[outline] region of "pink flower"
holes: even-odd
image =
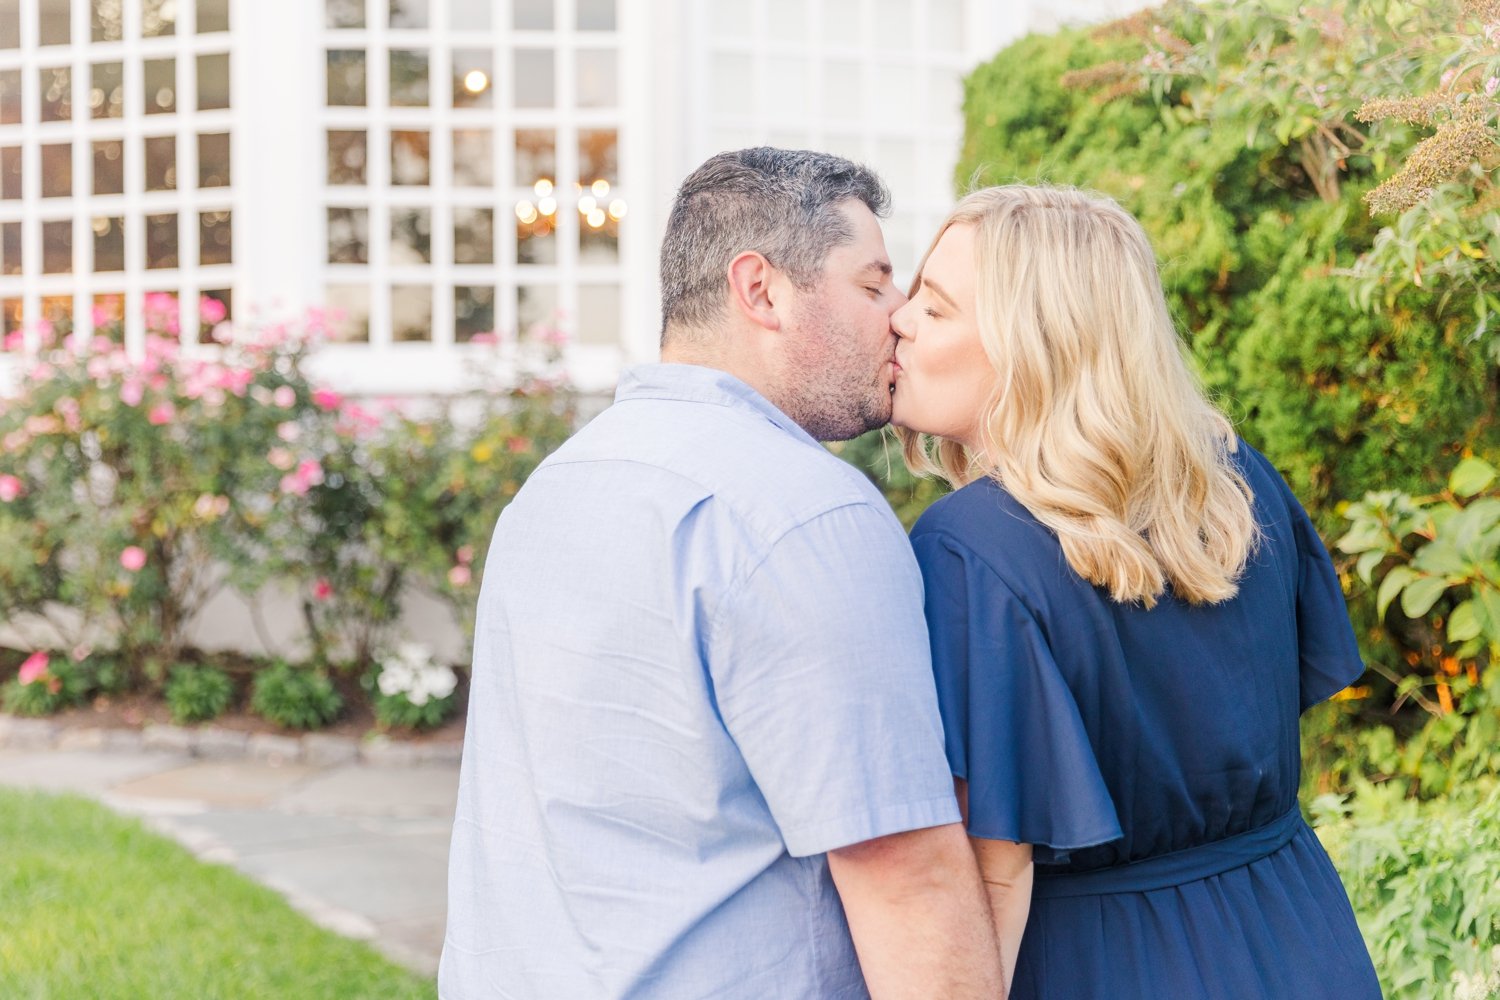
[[[39,651],[30,655],[19,668],[18,677],[19,682],[24,686],[46,678],[50,661],[49,654],[45,652]]]
[[[115,343],[105,336],[95,336],[91,342],[90,349],[92,353],[107,355],[112,353],[117,349]]]
[[[461,587],[466,586],[471,582],[472,576],[470,568],[468,566],[460,564],[454,566],[448,571],[447,578],[450,585],[454,587]]]
[[[295,464],[295,457],[289,450],[279,447],[274,447],[268,452],[266,457],[269,464],[278,469],[284,471],[290,470]]]
[[[202,322],[209,325],[215,325],[223,321],[227,314],[227,310],[223,302],[213,298],[204,296],[199,299],[199,315]]]
[[[324,480],[324,471],[319,463],[313,459],[306,459],[301,462],[295,470],[282,478],[280,484],[281,492],[300,496],[304,495],[314,486],[321,484]]]
[[[121,566],[132,573],[141,570],[146,565],[147,556],[144,550],[137,546],[129,546],[122,551],[119,558]]]
[[[493,332],[481,332],[473,335],[469,338],[469,342],[476,345],[489,346],[499,344],[499,338],[497,334]]]
[[[474,551],[472,546],[466,545],[459,548],[456,553],[456,558],[459,563],[465,565],[472,563]]]
[[[0,475],[0,502],[8,503],[14,501],[22,494],[23,490],[21,481],[13,475]]]
[[[336,410],[342,403],[343,397],[335,391],[325,388],[319,388],[312,391],[312,400],[316,406],[326,411]]]
[[[285,422],[278,425],[276,431],[278,437],[283,441],[289,443],[297,441],[300,437],[301,433],[301,429],[299,425],[293,422]]]
[[[91,320],[94,327],[101,327],[109,325],[113,319],[112,311],[109,307],[102,305],[94,305],[91,311]]]
[[[97,381],[104,381],[110,373],[110,363],[107,357],[96,354],[90,357],[86,365],[86,371],[89,377]]]
[[[5,335],[3,342],[3,349],[8,352],[18,352],[24,349],[24,333],[18,330]]]
[[[122,383],[120,390],[121,401],[126,405],[132,407],[138,406],[142,400],[144,392],[142,384],[137,380],[129,379]]]
[[[175,407],[170,401],[163,401],[153,406],[148,414],[148,422],[153,425],[160,426],[171,423],[176,415]]]
[[[287,385],[281,385],[273,392],[273,400],[276,405],[282,408],[289,408],[295,404],[296,400],[296,394],[294,389]]]
[[[1485,81],[1483,88],[1486,96],[1493,97],[1500,88],[1500,76],[1492,76]]]
[[[321,601],[330,599],[333,594],[333,588],[329,581],[325,578],[319,578],[315,583],[313,589],[313,594],[314,598]]]

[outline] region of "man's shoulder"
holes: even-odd
[[[726,508],[761,525],[765,532],[779,533],[829,511],[846,506],[870,506],[876,516],[893,517],[876,487],[861,473],[820,446],[795,437],[754,412],[727,407],[673,400],[643,399],[622,402],[609,407],[545,462],[543,468],[602,462],[640,466],[643,478],[650,469],[695,485]]]

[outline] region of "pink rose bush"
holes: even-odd
[[[421,415],[404,400],[358,400],[311,380],[303,362],[334,320],[326,313],[249,330],[233,325],[213,299],[199,302],[199,319],[212,330],[185,346],[175,297],[153,292],[145,301],[146,334],[138,350],[126,351],[118,319],[104,306],[94,320],[112,324],[85,342],[46,328],[6,340],[8,350],[27,348],[18,392],[0,400],[0,619],[26,634],[41,622],[63,622],[63,649],[79,648],[105,634],[104,653],[121,663],[127,687],[158,689],[187,650],[189,632],[205,604],[225,587],[251,598],[272,580],[301,594],[310,657],[324,667],[378,668],[381,650],[391,648],[404,594],[415,587],[448,602],[469,632],[486,545],[498,514],[542,458],[565,439],[574,425],[572,394],[554,366],[521,374],[511,386],[487,385],[450,414]],[[28,660],[27,685],[15,674],[4,689],[35,701],[39,661]],[[47,677],[68,673],[69,657],[55,653]],[[537,350],[554,354],[561,338],[552,337]]]

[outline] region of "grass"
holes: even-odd
[[[0,996],[10,1000],[58,1000],[87,997],[96,1000],[284,998],[325,1000],[434,997],[434,984],[386,960],[365,944],[344,939],[309,922],[276,894],[224,866],[201,863],[180,846],[88,800],[0,789]]]

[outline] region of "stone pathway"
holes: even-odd
[[[447,855],[459,768],[453,748],[428,752],[393,744],[369,754],[306,746],[306,737],[251,752],[248,742],[240,740],[234,753],[214,736],[199,745],[167,746],[179,737],[101,732],[82,737],[19,731],[12,725],[0,734],[0,785],[87,795],[174,838],[206,861],[228,864],[279,892],[316,923],[347,936],[367,940],[387,956],[425,975],[435,975],[445,924]]]

